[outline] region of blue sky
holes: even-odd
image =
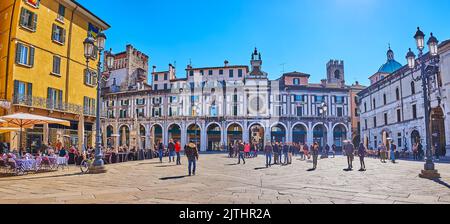
[[[125,44],[131,44],[151,57],[150,66],[155,65],[161,70],[167,70],[168,64],[176,62],[179,77],[185,77],[184,70],[190,59],[194,67],[209,66],[221,66],[226,58],[232,64],[249,64],[251,51],[256,47],[262,52],[264,70],[269,73],[271,79],[278,78],[283,70],[287,71],[298,71],[309,73],[313,82],[318,82],[326,76],[326,63],[331,59],[340,59],[345,61],[345,72],[347,83],[358,81],[368,85],[368,77],[376,72],[386,60],[386,53],[389,42],[395,53],[396,60],[404,65],[407,48],[415,46],[413,36],[418,25],[428,36],[431,31],[442,41],[450,38],[450,1],[446,0],[253,0],[134,0],[121,1],[101,0],[77,0],[82,4],[109,23],[112,27],[107,33],[108,37],[107,45],[117,52],[125,50]]]

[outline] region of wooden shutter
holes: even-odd
[[[29,59],[29,64],[32,68],[34,65],[34,60],[35,48],[31,47],[29,47],[29,54],[30,52]]]
[[[27,83],[27,99],[28,97],[27,102],[30,107],[32,104],[33,99],[32,98],[33,95],[32,94],[33,90],[32,92],[33,88],[32,90],[32,85],[31,83]]]
[[[33,26],[31,26],[33,31],[36,31],[37,27],[37,23],[38,15],[37,14],[33,14],[32,25]]]
[[[22,7],[20,15],[20,19],[19,24],[22,26],[26,26],[25,21],[26,23],[26,10],[27,9],[23,8]]]
[[[14,80],[14,93],[13,93],[15,101],[19,101],[19,82],[18,80]]]
[[[62,103],[63,93],[61,90],[57,92],[59,92],[58,107],[58,109],[62,109],[62,105],[64,105]]]
[[[21,51],[21,50],[23,46],[21,43],[17,43],[16,48],[16,63],[20,63]]]

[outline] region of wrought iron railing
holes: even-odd
[[[13,105],[25,106],[29,107],[42,109],[49,110],[58,111],[75,114],[79,114],[83,113],[84,115],[91,116],[95,116],[95,108],[84,108],[83,106],[69,103],[61,102],[56,102],[50,99],[40,97],[19,95],[13,95]]]

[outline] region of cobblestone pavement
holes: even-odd
[[[77,167],[70,167],[70,170],[16,177],[0,177],[0,203],[14,204],[21,203],[76,203],[140,203],[159,203],[168,204],[177,203],[252,204],[330,204],[379,203],[383,204],[402,203],[441,203],[450,204],[450,164],[438,164],[437,168],[443,177],[438,182],[417,177],[423,166],[422,162],[401,161],[397,164],[382,164],[376,159],[367,159],[366,164],[369,171],[363,172],[356,171],[347,172],[343,170],[346,166],[346,159],[342,157],[320,160],[317,171],[307,171],[313,164],[309,161],[301,161],[296,157],[291,166],[274,166],[265,170],[263,156],[248,160],[246,165],[236,165],[237,159],[228,159],[224,154],[201,155],[198,166],[198,176],[186,177],[186,165],[175,166],[166,162],[161,164],[156,160],[149,160],[109,165],[107,174],[81,175]],[[355,160],[355,168],[359,169],[359,159]],[[182,163],[187,164],[184,157]]]

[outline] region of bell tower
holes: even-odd
[[[327,82],[329,83],[340,84],[345,85],[345,78],[344,65],[344,61],[340,60],[330,60],[327,64]]]

